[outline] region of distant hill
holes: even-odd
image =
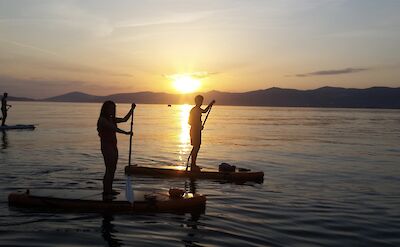
[[[35,100],[30,98],[24,97],[20,97],[8,96],[8,100],[11,101],[33,101]],[[0,95],[0,99],[2,96],[3,95]]]
[[[44,99],[43,101],[62,102],[98,102],[99,100],[98,101],[99,96],[90,95],[85,93],[79,92],[71,92],[66,94]]]
[[[212,99],[215,99],[219,105],[256,106],[304,107],[363,108],[385,108],[400,109],[400,88],[375,87],[364,89],[353,89],[330,87],[324,87],[312,90],[305,90],[285,89],[273,87],[268,89],[252,91],[241,93],[234,93],[214,91],[203,93],[206,103]],[[44,99],[44,101],[63,102],[102,102],[106,100],[112,100],[119,103],[128,103],[132,102],[139,103],[170,104],[193,103],[193,99],[196,94],[190,94],[186,95],[163,93],[148,92],[126,93],[116,94],[105,96],[99,96],[91,95],[79,92],[72,92],[58,96]]]

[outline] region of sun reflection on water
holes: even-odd
[[[190,112],[191,106],[187,104],[185,104],[180,106],[180,109],[179,120],[181,124],[181,131],[179,135],[179,159],[182,163],[182,161],[186,161],[186,156],[190,150],[190,127],[188,124],[188,120]]]

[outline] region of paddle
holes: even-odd
[[[202,125],[202,129],[204,129],[205,124],[212,109],[212,106],[210,106],[210,108],[203,123]]]
[[[129,201],[132,205],[134,201],[134,197],[131,183],[131,179],[130,175],[126,175],[126,185],[125,192],[127,201]],[[132,112],[131,116],[130,129],[131,134],[130,134],[129,153],[128,165],[130,166],[131,164],[131,156],[132,146],[132,142],[133,132],[132,134],[133,128],[133,119],[134,107],[131,106],[131,110]]]
[[[202,129],[204,129],[205,124],[211,111],[212,107],[211,105],[210,108],[202,125]],[[193,151],[193,147],[192,149],[189,156],[188,157],[186,165],[186,171],[188,170],[189,164],[189,160],[192,155]]]

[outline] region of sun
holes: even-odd
[[[200,80],[192,77],[191,75],[185,74],[179,74],[171,76],[174,88],[179,92],[182,93],[192,93],[196,91],[196,90],[200,88],[201,84]]]

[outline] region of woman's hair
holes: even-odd
[[[97,124],[97,129],[100,134],[99,123],[101,117],[102,117],[110,120],[115,123],[115,118],[116,106],[114,102],[109,100],[104,102],[101,108],[100,115]]]
[[[104,102],[101,109],[99,118],[102,117],[113,120],[115,119],[115,112],[116,106],[114,102],[109,100]]]

